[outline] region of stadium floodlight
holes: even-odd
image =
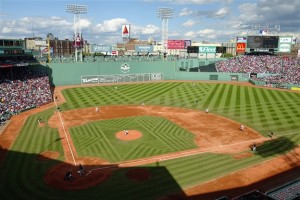
[[[67,4],[66,7],[66,11],[70,13],[77,14],[87,14],[87,6],[85,5]]]
[[[162,46],[162,51],[165,52],[167,48],[168,34],[168,19],[172,18],[174,15],[174,9],[170,8],[159,8],[157,14],[158,12],[158,18],[159,16],[162,20],[162,40],[161,38]]]
[[[81,31],[80,22],[80,14],[87,14],[87,6],[85,5],[67,4],[66,7],[66,12],[75,14],[74,15],[74,39],[75,57],[75,62],[77,62],[78,60],[78,52],[79,54],[79,60],[81,63],[82,61],[82,44],[83,44]]]

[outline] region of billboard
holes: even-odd
[[[199,53],[216,53],[216,47],[214,46],[199,46]]]
[[[185,49],[185,40],[168,40],[167,45],[167,49]]]
[[[286,44],[282,43],[284,44],[279,44],[279,48],[278,51],[281,52],[291,52],[291,44]]]
[[[135,52],[145,52],[148,53],[146,52],[152,53],[153,51],[153,46],[151,45],[135,45]]]
[[[81,34],[80,36],[78,32],[76,36],[74,34],[73,43],[73,47],[76,48],[82,48],[83,46],[83,39]]]
[[[286,43],[291,44],[292,42],[292,37],[280,37],[279,39],[279,43]]]
[[[122,25],[122,38],[130,38],[130,25],[126,24],[128,25]]]
[[[92,44],[91,48],[91,52],[111,52],[112,50],[112,46],[110,45],[102,45]]]
[[[278,48],[279,38],[279,36],[248,36],[247,39],[247,48],[253,48],[251,49],[260,48]]]
[[[246,47],[246,43],[237,43],[236,46],[236,52],[239,53],[245,53]]]
[[[184,49],[187,49],[190,45],[191,47],[191,40],[184,40]]]
[[[40,47],[41,54],[48,54],[48,47]],[[53,47],[51,47],[50,50],[50,54],[53,54]]]
[[[239,43],[246,43],[247,39],[247,37],[237,37],[237,38],[236,42]]]

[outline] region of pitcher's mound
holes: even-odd
[[[125,131],[121,131],[116,133],[116,138],[120,139],[121,140],[134,140],[140,138],[142,135],[142,133],[136,130],[127,130],[127,134],[125,134]]]

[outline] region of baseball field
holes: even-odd
[[[79,86],[59,87],[54,89],[55,102],[14,116],[1,135],[0,199],[14,200],[25,199],[65,199],[122,199],[126,200],[143,199],[211,199],[227,194],[234,196],[241,194],[244,186],[253,184],[282,172],[300,166],[300,93],[282,90],[255,87],[247,83],[245,84],[198,82],[178,82],[174,81],[136,84],[117,84],[83,87]],[[216,182],[230,175],[233,180],[231,184],[226,185]],[[271,184],[265,184],[262,188],[267,190],[278,186],[279,182],[270,180]],[[72,173],[72,181],[64,180],[67,171]],[[80,176],[78,169],[79,164],[84,165],[84,173]],[[257,145],[256,151],[250,150],[253,144]],[[283,176],[280,181],[284,184],[287,180]],[[243,131],[239,129],[241,124],[245,127]],[[292,177],[299,178],[296,172]]]

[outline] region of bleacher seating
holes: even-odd
[[[11,116],[15,115],[24,110],[34,107],[38,107],[52,101],[52,97],[50,85],[49,81],[49,77],[45,74],[38,72],[34,72],[30,71],[25,63],[32,62],[36,62],[36,60],[27,58],[22,60],[20,56],[15,59],[11,57],[0,58],[1,65],[0,70],[0,122],[2,126]],[[4,67],[3,63],[12,63],[12,65],[8,67]]]

